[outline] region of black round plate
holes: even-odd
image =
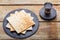
[[[20,39],[29,37],[33,35],[35,32],[36,34],[37,29],[38,31],[39,24],[37,16],[31,11],[27,9],[17,9],[15,10],[14,10],[8,13],[4,19],[3,24],[3,28],[6,33],[10,36],[14,38],[20,38]],[[6,27],[7,23],[9,23],[6,18],[10,16],[10,14],[14,14],[16,10],[17,11],[22,11],[20,10],[25,10],[25,12],[30,13],[33,18],[34,16],[33,22],[34,20],[35,24],[32,29],[32,31],[27,31],[26,34],[17,34],[16,32],[12,32]],[[13,20],[13,19],[12,18],[12,20]]]

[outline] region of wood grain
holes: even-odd
[[[41,39],[51,39],[57,37],[60,39],[60,35],[59,37],[60,33],[59,35],[60,31],[60,22],[50,22],[52,23],[44,22],[39,22],[39,28],[37,32],[32,36],[26,39],[30,39],[28,40],[32,39],[30,40],[34,39],[32,40],[36,39],[40,40]],[[5,33],[3,29],[3,22],[0,22],[0,39],[14,39],[12,38]],[[24,40],[26,40],[25,38]],[[59,26],[58,27],[58,25],[59,25]],[[54,27],[55,27],[55,28],[54,29]],[[59,30],[58,31],[58,29],[59,29]],[[53,33],[52,34],[52,32],[53,32]],[[57,33],[57,34],[56,35],[56,33]],[[54,37],[54,35],[55,35],[55,36]],[[50,37],[49,38],[49,36],[50,36]]]
[[[49,39],[47,40],[51,39],[55,39],[53,40],[58,39],[60,39],[60,0],[0,0],[0,40],[46,40]],[[39,20],[39,28],[37,32],[32,36],[26,39],[16,39],[12,38],[5,33],[3,29],[3,20],[8,13],[13,10],[18,9],[23,9],[21,8],[26,9],[28,9],[35,13],[37,16]],[[50,2],[55,6],[53,6],[56,10],[57,11],[57,15],[56,19],[51,21],[52,22],[48,22],[40,18],[42,17],[39,16],[39,12],[41,8],[42,8],[44,3],[47,3],[45,2]]]
[[[0,4],[44,4],[46,2],[50,2],[54,4],[60,4],[60,0],[41,0],[43,1],[39,0],[0,0]]]
[[[38,12],[40,9],[39,10],[40,6],[36,7],[38,6],[0,6],[0,13],[1,17],[0,15],[0,21],[3,21],[4,18],[7,14],[9,12],[16,9],[22,9],[20,8],[28,9],[32,11],[37,15],[40,13]],[[36,8],[36,9],[35,10],[35,8]],[[37,10],[38,10],[38,11],[37,12]],[[4,11],[4,12],[3,13],[3,11]]]
[[[33,5],[35,6],[0,6],[0,21],[3,21],[4,18],[10,11],[18,9],[23,9],[21,8],[30,10],[36,14],[40,22],[41,21],[45,21],[42,19],[41,18],[39,15],[39,13],[40,9],[44,6],[38,5],[39,6]],[[55,21],[60,21],[60,14],[59,16],[60,10],[60,6],[53,6],[56,10],[57,11],[57,15],[56,20],[52,20]]]

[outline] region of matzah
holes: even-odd
[[[9,22],[6,26],[6,27],[10,29],[10,31],[15,31],[15,30],[10,24]],[[25,34],[27,30],[32,30],[32,27],[29,28],[24,31],[20,33]]]
[[[30,16],[26,15],[28,14],[22,11],[21,11],[17,13],[12,16],[7,18],[7,19],[9,22],[13,27],[16,31],[18,33],[19,33],[25,30],[36,23],[32,22],[34,21],[30,19]],[[12,21],[12,19],[13,19],[13,20]],[[28,20],[29,20],[29,21],[28,22]]]

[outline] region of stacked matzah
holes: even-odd
[[[32,25],[34,25],[35,24],[33,20],[33,18],[30,13],[27,13],[23,10],[19,11],[20,12],[16,11],[15,14],[11,14],[9,15],[11,16],[6,19],[10,22],[5,26],[11,29],[9,30],[12,31],[16,31],[18,33],[23,33],[23,35],[26,31],[27,30],[32,30]]]

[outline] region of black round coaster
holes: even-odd
[[[56,10],[53,8],[51,8],[51,12],[49,16],[46,16],[45,13],[45,8],[43,7],[40,11],[39,13],[41,18],[45,20],[51,20],[55,18],[56,18],[57,14],[56,16]]]
[[[37,29],[38,31],[39,24],[37,16],[31,11],[27,9],[17,9],[15,10],[14,10],[8,13],[4,19],[3,24],[3,28],[6,33],[10,36],[14,38],[19,38],[20,39],[29,37],[36,33]],[[9,23],[6,18],[10,16],[10,14],[14,14],[16,10],[17,11],[20,11],[23,10],[27,13],[30,13],[33,18],[34,16],[33,22],[34,20],[35,24],[32,28],[32,31],[28,31],[24,34],[17,34],[16,32],[12,32],[6,27],[7,23]],[[13,20],[13,19],[12,18],[12,20]]]

